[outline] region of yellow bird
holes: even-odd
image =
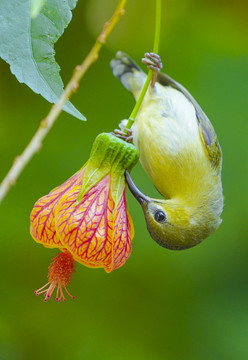
[[[152,199],[142,193],[133,182],[128,172],[126,172],[126,180],[131,191],[143,208],[148,230],[152,238],[160,245],[169,249],[177,250],[189,248],[195,246],[217,229],[221,222],[220,216],[223,209],[223,193],[221,179],[222,155],[220,146],[212,124],[197,102],[185,88],[167,75],[157,72],[157,81],[152,83],[148,90],[138,114],[132,127],[133,142],[139,151],[141,164],[157,189],[165,199]],[[129,57],[121,52],[117,52],[115,59],[110,62],[113,73],[134,96],[137,101],[147,76]],[[147,53],[144,62],[151,68],[161,67],[159,57],[154,54]]]

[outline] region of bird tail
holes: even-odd
[[[115,57],[110,64],[113,74],[116,78],[120,80],[124,87],[129,91],[137,98],[145,82],[146,78],[146,74],[139,68],[135,62],[124,53],[118,50]]]

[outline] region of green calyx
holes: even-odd
[[[86,165],[81,191],[78,196],[77,204],[81,201],[84,195],[107,174],[110,174],[111,178],[111,194],[116,206],[117,206],[125,186],[125,181],[124,174],[125,170],[130,171],[137,162],[139,158],[138,150],[133,146],[135,145],[126,142],[109,133],[101,133],[94,141],[89,159]]]

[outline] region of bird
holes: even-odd
[[[145,171],[162,197],[158,199],[151,198],[143,193],[133,181],[128,171],[125,172],[126,181],[131,192],[140,204],[143,210],[148,231],[153,239],[162,247],[173,250],[181,250],[194,247],[218,229],[221,223],[221,214],[223,210],[223,192],[221,179],[222,163],[222,151],[214,128],[207,116],[193,97],[181,84],[159,70],[163,67],[159,55],[147,53],[142,61],[149,68],[154,70],[154,76],[129,134],[128,141],[132,140],[140,155],[140,161]],[[110,64],[114,76],[119,79],[123,86],[132,93],[137,102],[147,76],[129,56],[119,50]],[[124,133],[126,121],[122,121],[120,125],[121,130],[116,130],[116,136],[125,137]]]

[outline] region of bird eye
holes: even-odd
[[[159,210],[155,212],[154,217],[155,220],[160,223],[165,221],[166,219],[166,215],[163,211]]]

